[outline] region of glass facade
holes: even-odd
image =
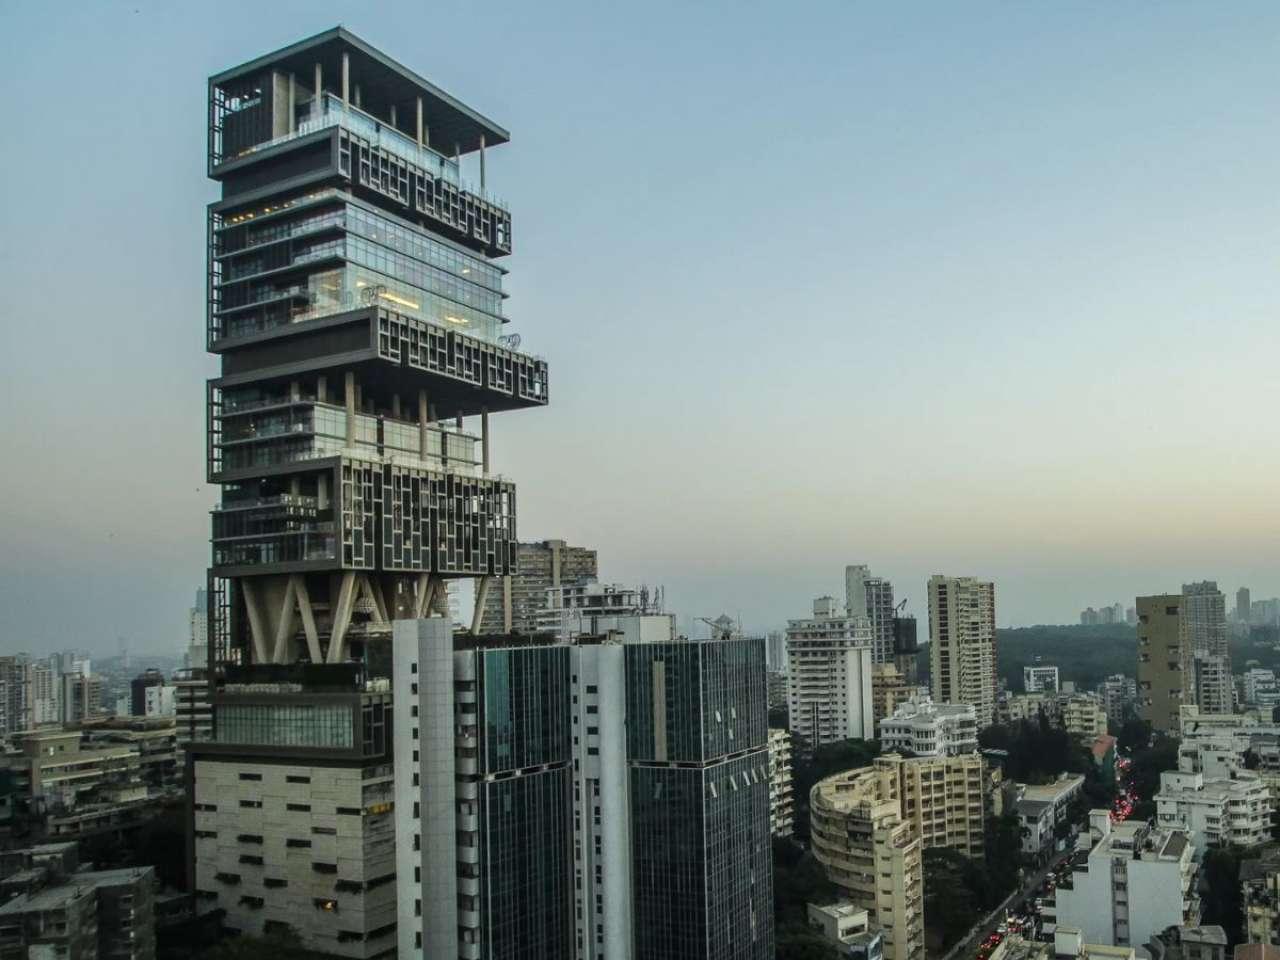
[[[214,326],[221,336],[234,337],[372,305],[384,306],[414,317],[493,341],[501,334],[503,323],[502,269],[484,258],[467,253],[407,223],[334,193],[318,195],[343,203],[327,208],[274,206],[260,218],[215,225],[214,256],[211,260]]]
[[[573,907],[572,866],[571,769],[565,761],[556,769],[483,783],[480,796],[482,884],[477,906],[481,913],[482,956],[507,960],[540,960],[573,956]]]
[[[636,957],[642,960],[690,958],[771,960],[774,954],[772,915],[772,854],[769,809],[768,731],[763,639],[628,645],[626,649],[628,758],[632,821],[632,881],[636,929],[645,932],[636,938]]]
[[[569,648],[564,646],[485,650],[478,655],[478,683],[484,707],[481,763],[484,774],[495,774],[552,763],[566,762],[571,754],[571,693]]]
[[[338,703],[265,703],[219,704],[215,707],[216,719],[216,742],[235,745],[322,748],[349,750],[355,747],[354,737],[356,704],[350,701]]]

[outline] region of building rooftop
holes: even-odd
[[[1022,799],[1054,803],[1061,799],[1063,795],[1083,786],[1084,780],[1083,775],[1073,775],[1063,777],[1050,784],[1029,785],[1025,787]]]
[[[339,26],[221,72],[210,78],[210,87],[226,87],[238,80],[252,78],[269,69],[295,74],[303,85],[311,85],[316,64],[320,64],[326,88],[341,76],[343,53],[348,54],[351,76],[361,84],[364,104],[388,108],[394,104],[403,118],[415,116],[417,96],[423,97],[430,147],[444,154],[452,155],[456,146],[461,153],[468,153],[479,149],[483,138],[486,147],[509,142],[509,132],[403,65],[379,51],[343,27]]]
[[[1203,925],[1205,926],[1184,927],[1180,929],[1180,935],[1184,941],[1191,940],[1199,943],[1227,945],[1227,937],[1224,929],[1218,925]]]

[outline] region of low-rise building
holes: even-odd
[[[0,960],[50,957],[91,960],[154,960],[156,953],[154,899],[156,882],[154,868],[148,866],[101,871],[78,871],[63,878],[55,876],[50,881],[17,896],[0,907]]]
[[[1228,940],[1224,929],[1216,924],[1195,926],[1172,926],[1155,936],[1146,946],[1152,960],[1227,960],[1229,953]]]
[[[1060,708],[1061,724],[1070,735],[1087,743],[1091,743],[1099,736],[1106,734],[1108,721],[1106,710],[1100,701],[1093,696],[1083,694],[1067,697]]]
[[[1024,720],[1037,721],[1042,714],[1050,723],[1057,723],[1060,717],[1059,700],[1057,694],[1045,693],[1031,693],[1027,694],[1012,694],[1005,700],[1004,712],[1009,722],[1019,722]]]
[[[883,749],[887,752],[898,750],[925,757],[952,756],[975,752],[978,746],[976,713],[973,704],[936,704],[926,697],[912,697],[899,705],[892,715],[880,722],[880,737]]]
[[[883,935],[871,922],[868,910],[847,901],[841,901],[830,905],[807,904],[807,923],[836,949],[839,955],[857,960],[879,960],[883,955]]]
[[[1046,905],[1043,916],[1047,922],[1078,928],[1085,942],[1139,947],[1169,926],[1195,925],[1199,919],[1199,899],[1194,887],[1194,847],[1185,831],[1154,826],[1140,821],[1127,821],[1112,825],[1109,809],[1090,811],[1091,847],[1077,853],[1072,862],[1072,871],[1056,888],[1053,905]]]
[[[1202,773],[1179,771],[1164,771],[1160,777],[1161,786],[1155,797],[1159,826],[1186,831],[1196,849],[1225,846],[1251,847],[1269,841],[1272,808],[1268,787],[1256,774],[1243,770],[1231,779],[1206,779]]]
[[[1109,720],[1119,724],[1136,711],[1137,695],[1136,679],[1122,674],[1115,674],[1106,678],[1099,688],[1099,694]]]
[[[1255,667],[1247,670],[1241,676],[1242,703],[1252,706],[1270,709],[1280,704],[1280,686],[1273,670]]]
[[[792,763],[790,734],[786,729],[769,728],[770,813],[771,832],[773,836],[791,836],[794,829],[794,802],[792,782]]]
[[[1016,791],[1018,798],[1014,804],[1014,810],[1024,828],[1022,849],[1026,855],[1045,860],[1067,836],[1071,805],[1083,794],[1084,777],[1079,775],[1064,775],[1052,784],[1019,786]]]
[[[1257,859],[1243,860],[1240,866],[1240,878],[1246,940],[1250,943],[1280,947],[1280,849],[1271,848]]]
[[[1016,934],[1003,939],[990,954],[989,960],[1135,960],[1136,952],[1133,947],[1123,947],[1086,943],[1080,930],[1072,927],[1059,927],[1054,932],[1052,942],[1026,939]]]
[[[85,746],[132,746],[138,753],[141,776],[152,795],[178,791],[181,773],[178,760],[177,731],[174,716],[126,716],[96,718],[82,722],[80,729]],[[165,688],[152,686],[146,693]]]
[[[1056,692],[1060,687],[1058,666],[1042,665],[1028,665],[1023,668],[1023,687],[1025,693]]]

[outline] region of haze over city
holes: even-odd
[[[490,151],[491,177],[518,217],[506,310],[527,351],[549,358],[554,380],[550,409],[495,419],[495,469],[519,477],[521,539],[558,538],[599,549],[601,580],[666,585],[668,606],[685,618],[727,612],[758,632],[805,614],[815,591],[840,595],[845,563],[869,563],[924,618],[924,581],[935,572],[994,580],[999,625],[1074,622],[1080,610],[1207,578],[1275,595],[1279,454],[1270,439],[1277,402],[1277,93],[1275,5],[935,7],[916,16],[888,6],[820,3],[809,6],[648,4],[618,11],[590,4],[399,5],[394,18],[343,3],[198,5],[134,2],[86,6],[19,4],[5,13],[11,43],[0,76],[10,95],[3,161],[2,332],[0,630],[34,652],[72,646],[113,653],[118,634],[142,651],[180,646],[191,596],[210,562],[203,381],[217,370],[203,343],[205,201],[206,77],[230,64],[341,22],[510,128],[513,143]]]

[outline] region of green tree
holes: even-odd
[[[199,960],[312,960],[317,955],[304,949],[296,932],[292,927],[285,930],[268,933],[262,937],[236,936],[225,939],[199,954]]]
[[[839,898],[839,889],[829,881],[822,868],[811,854],[789,839],[775,838],[773,842],[774,882],[774,903],[777,951],[777,960],[834,960],[838,955],[832,946],[808,927],[807,908],[808,903],[826,904]]]
[[[1219,924],[1227,934],[1228,945],[1243,942],[1243,913],[1242,892],[1239,879],[1242,850],[1230,848],[1211,848],[1205,851],[1201,866],[1202,924]]]
[[[881,753],[879,741],[850,739],[820,746],[810,757],[802,740],[795,744],[793,767],[793,789],[796,810],[795,830],[798,840],[807,841],[809,833],[809,796],[813,786],[822,779],[845,771],[867,766]]]

